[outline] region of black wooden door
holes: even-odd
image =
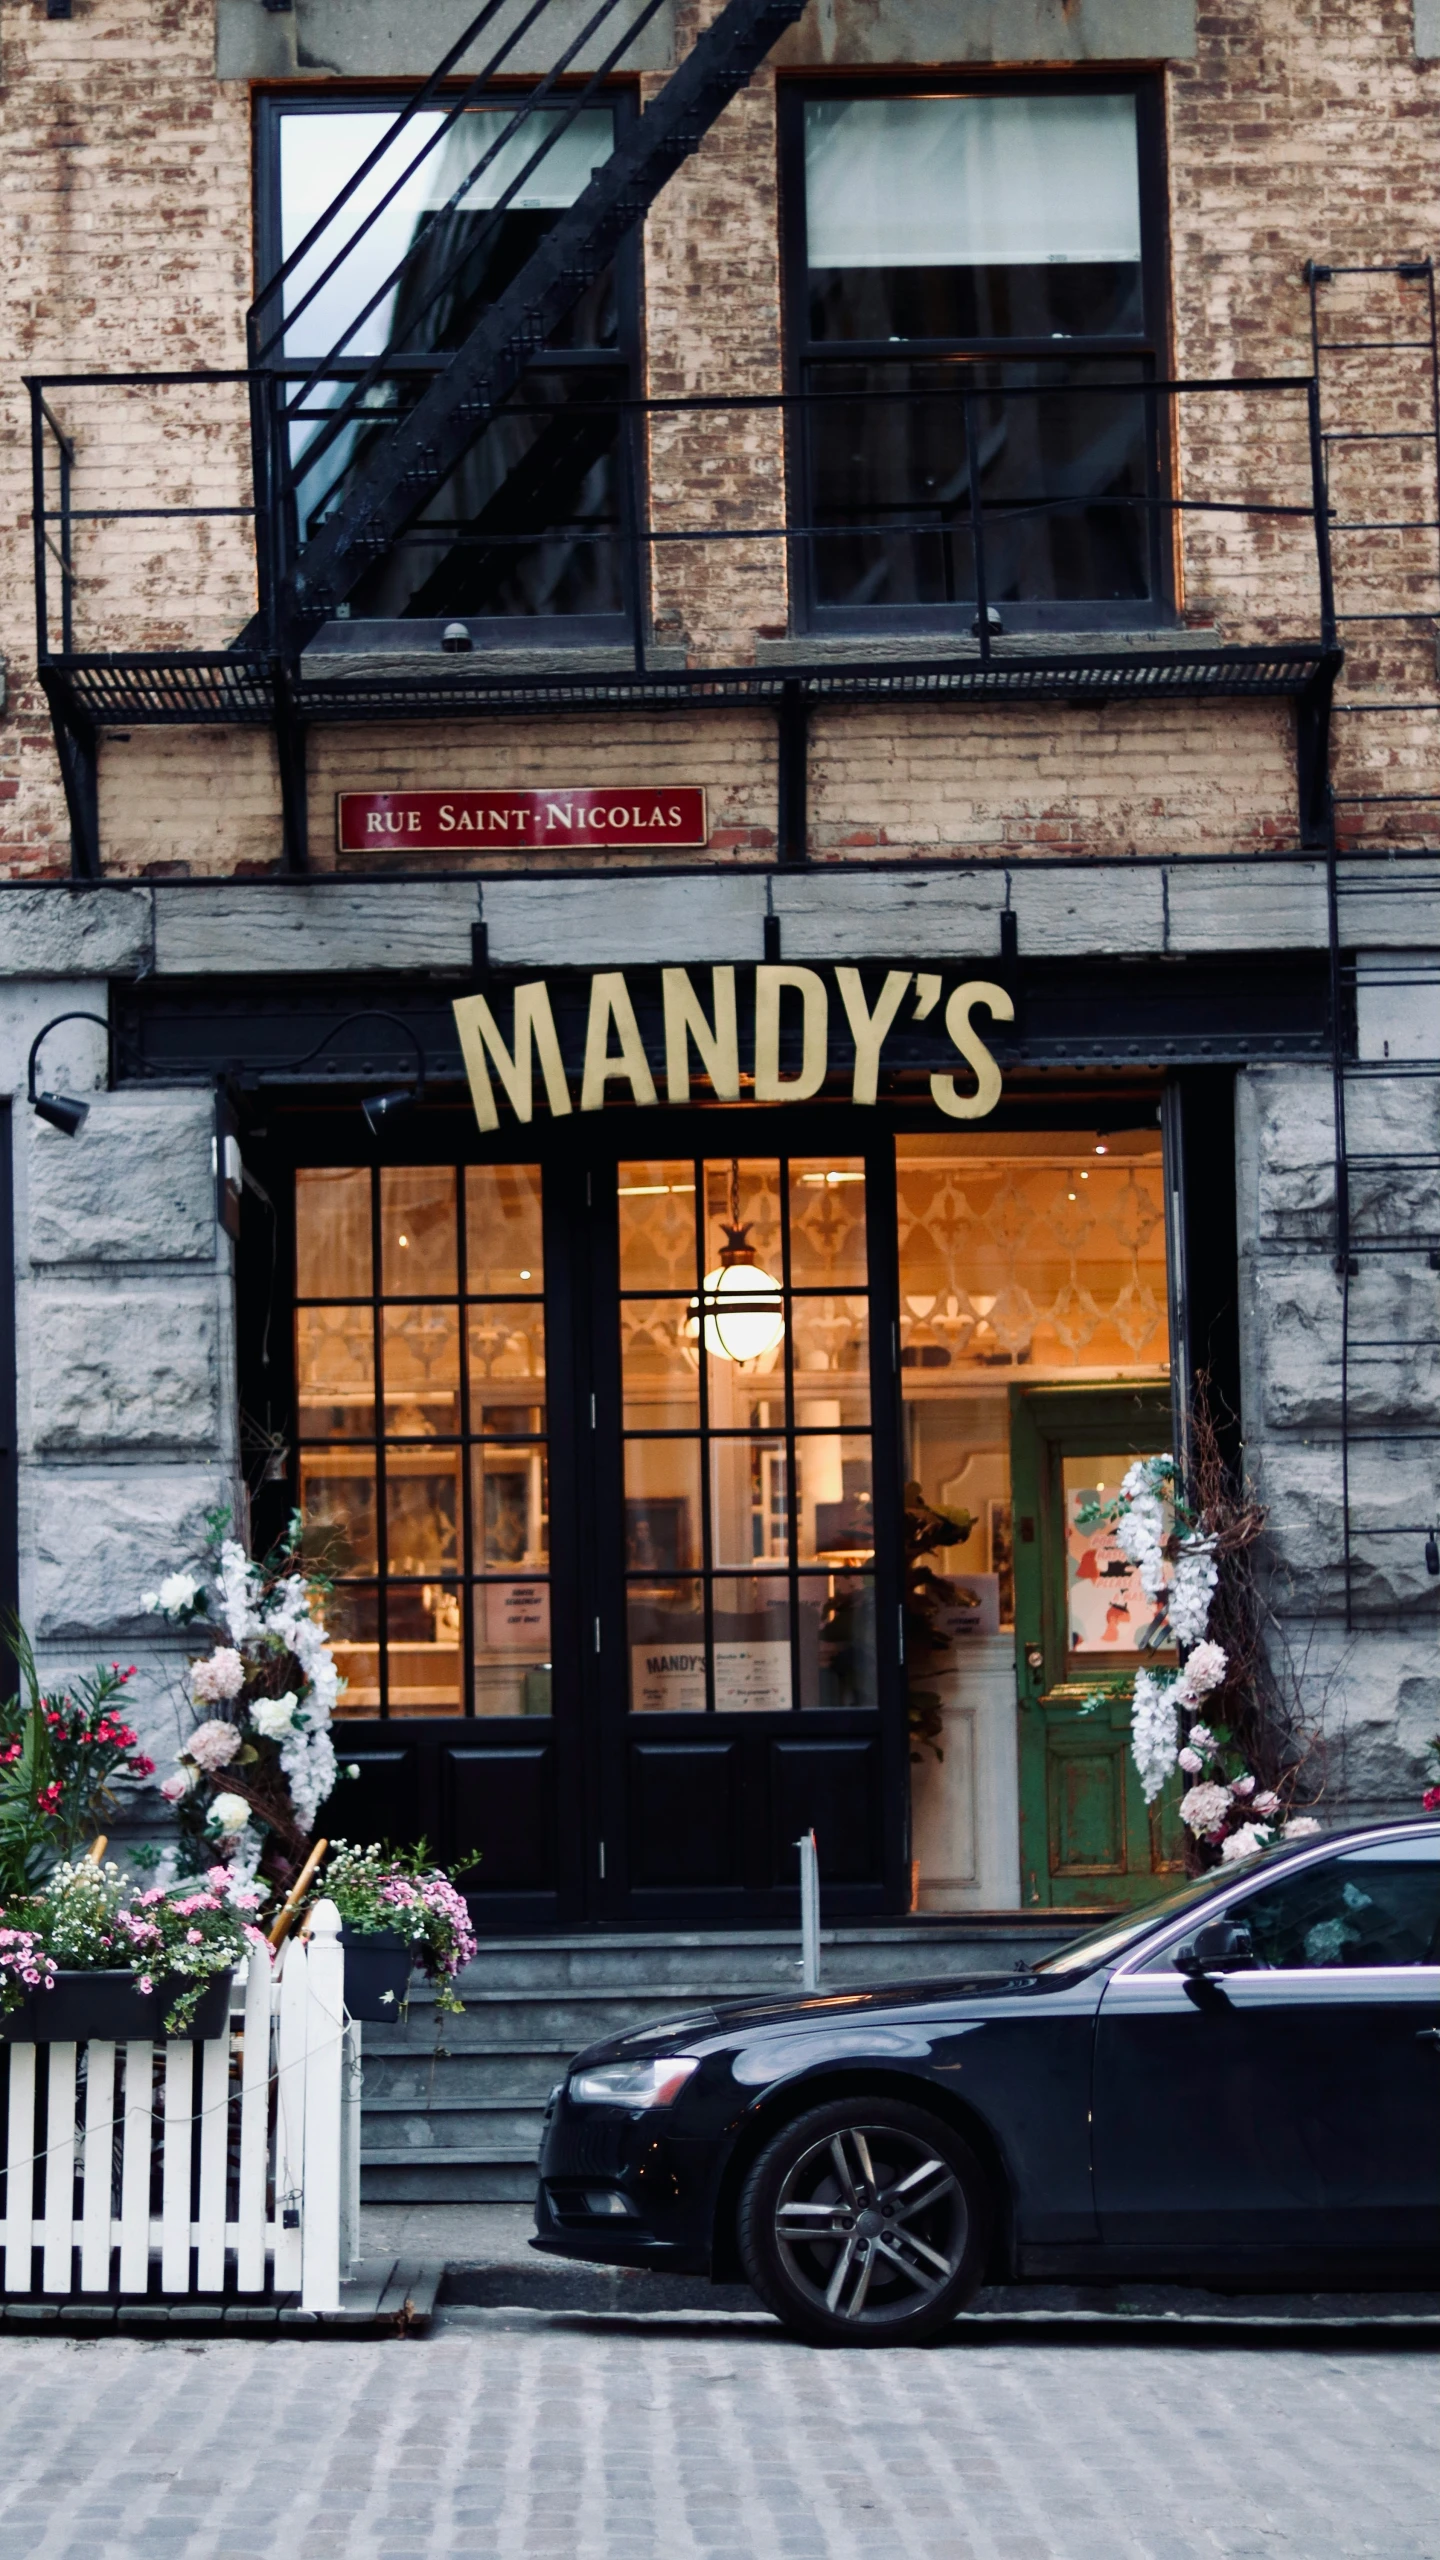
[[[242,1243],[247,1413],[292,1454],[258,1489],[254,1527],[262,1544],[295,1501],[337,1578],[328,1612],[347,1686],[335,1740],[345,1776],[325,1812],[329,1830],[352,1839],[425,1840],[463,1875],[482,1928],[750,1923],[795,1916],[800,1831],[815,1828],[830,1913],[903,1908],[907,1769],[900,1657],[892,1149],[858,1113],[626,1114],[515,1133],[508,1150],[456,1131],[454,1115],[416,1113],[376,1158],[347,1115],[309,1114],[250,1150],[264,1168],[267,1214]],[[273,1290],[289,1272],[290,1322],[274,1321]]]
[[[906,1761],[900,1646],[892,1160],[888,1141],[856,1127],[858,1114],[656,1114],[604,1122],[591,1140],[585,1182],[590,1238],[593,1492],[582,1508],[587,1755],[586,1908],[615,1925],[744,1925],[795,1917],[800,1833],[815,1828],[827,1911],[856,1915],[904,1906]]]

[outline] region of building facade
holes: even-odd
[[[13,1274],[2,1563],[47,1667],[139,1648],[155,1742],[168,1747],[178,1660],[138,1604],[224,1505],[264,1544],[297,1508],[334,1582],[348,1763],[332,1823],[461,1859],[491,1928],[759,1926],[794,1914],[796,1835],[813,1827],[835,1916],[1116,1905],[1152,1894],[1181,1860],[1173,1804],[1140,1796],[1122,1691],[1145,1617],[1134,1574],[1087,1522],[1132,1458],[1183,1441],[1197,1373],[1267,1511],[1276,1672],[1313,1732],[1328,1819],[1411,1804],[1440,1718],[1435,1649],[1440,1226],[1435,234],[1440,27],[1424,0],[1318,11],[1105,0],[622,0],[396,14],[369,0],[187,0],[149,20],[120,0],[48,0],[7,20],[3,69],[7,713],[0,727],[0,987]]]

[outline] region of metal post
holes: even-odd
[[[987,583],[985,567],[983,509],[980,486],[980,465],[977,442],[973,398],[968,393],[963,396],[963,405],[974,556],[979,651],[982,664],[988,664],[991,656]]]
[[[1307,386],[1307,412],[1321,617],[1321,637],[1327,647],[1335,646],[1337,632],[1329,524],[1329,504],[1322,429],[1318,378],[1312,376]]]
[[[796,1842],[800,1859],[801,1941],[802,1990],[818,1991],[820,1983],[820,1919],[818,1857],[815,1832],[812,1828]]]

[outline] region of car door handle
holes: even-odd
[[[1416,2032],[1416,2041],[1428,2042],[1440,2049],[1440,2027],[1427,2027]]]

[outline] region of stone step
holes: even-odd
[[[545,2103],[575,2053],[602,2038],[750,1996],[784,1996],[800,1991],[796,1933],[747,1931],[679,1934],[613,1933],[482,1941],[458,1988],[467,2005],[461,2017],[438,2012],[428,1985],[415,1984],[406,2018],[365,2025],[361,2195],[371,2202],[530,2202]],[[1009,1971],[1063,1943],[1081,1923],[1046,1911],[831,1931],[822,1940],[822,1986],[830,1990]]]

